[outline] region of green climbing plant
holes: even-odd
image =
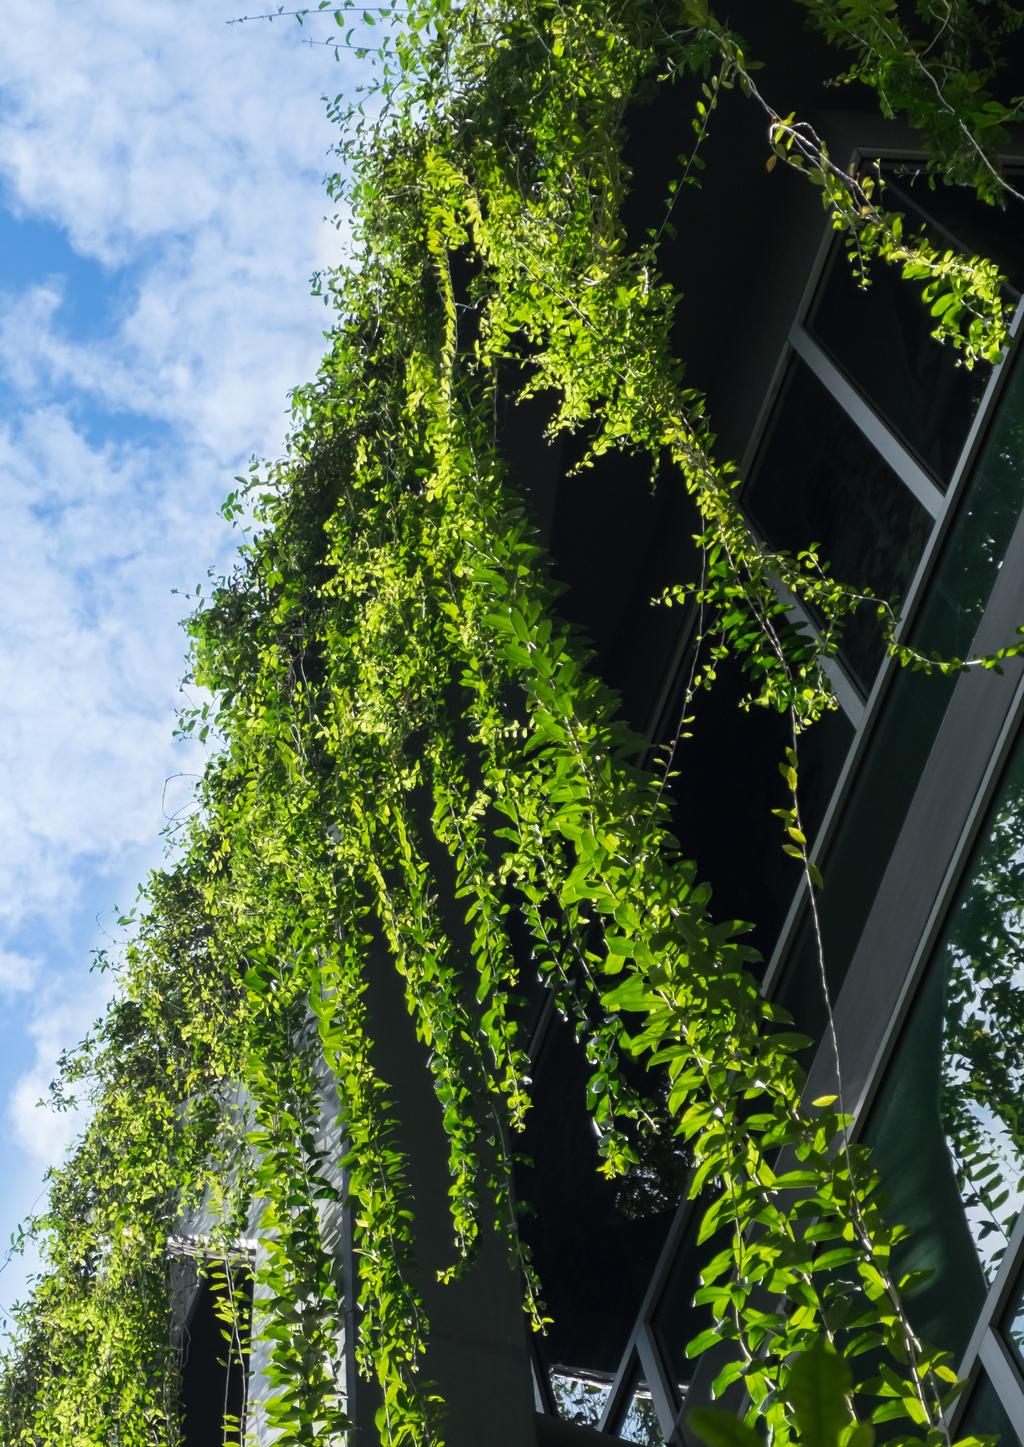
[[[162,1444],[180,1441],[166,1243],[184,1214],[201,1213],[212,1260],[251,1222],[257,1233],[252,1340],[266,1348],[264,1412],[283,1444],[344,1442],[343,1298],[328,1228],[343,1168],[359,1263],[357,1366],[379,1384],[382,1444],[442,1444],[444,1406],[429,1380],[429,1327],[415,1275],[416,1214],[389,1084],[378,1064],[368,992],[375,969],[392,968],[421,1041],[447,1142],[452,1278],[470,1261],[483,1229],[499,1231],[521,1274],[530,1319],[543,1326],[541,1292],[517,1229],[510,1164],[530,1100],[529,1059],[518,995],[519,935],[586,1053],[603,1171],[623,1176],[636,1164],[637,1127],[678,1131],[694,1163],[687,1190],[703,1211],[698,1241],[716,1244],[697,1293],[711,1323],[689,1348],[724,1352],[715,1392],[743,1383],[748,1419],[727,1440],[822,1443],[867,1447],[876,1423],[898,1420],[898,1442],[947,1443],[944,1415],[960,1389],[947,1355],[914,1334],[891,1255],[902,1234],[877,1205],[879,1180],[838,1095],[805,1101],[801,1036],[759,991],[739,925],[714,919],[698,870],[673,839],[662,771],[637,766],[637,742],[558,607],[556,585],[503,457],[497,404],[508,395],[548,399],[551,433],[580,433],[584,467],[609,451],[637,451],[689,493],[699,516],[700,577],[670,595],[700,618],[691,689],[708,686],[727,655],[746,669],[750,701],[788,716],[782,841],[815,896],[822,886],[800,818],[800,740],[834,703],[826,668],[853,613],[869,607],[901,662],[948,671],[1002,660],[923,657],[899,640],[892,606],[833,576],[817,548],[793,556],[759,542],[739,505],[737,470],[718,456],[705,405],[672,346],[676,296],[660,274],[660,249],[696,192],[716,108],[731,89],[765,113],[765,164],[793,166],[816,188],[862,282],[879,266],[895,266],[929,305],[937,334],[969,366],[1003,354],[1009,320],[1001,276],[988,260],[940,251],[887,205],[880,177],[844,172],[806,121],[777,111],[756,58],[704,0],[417,1],[380,12],[379,42],[366,39],[372,8],[323,4],[298,18],[338,23],[342,45],[376,57],[369,96],[335,101],[343,164],[331,187],[356,220],[356,262],[317,281],[333,311],[328,350],[316,381],[298,390],[287,456],[243,478],[224,515],[253,517],[234,568],[190,621],[193,675],[215,701],[181,718],[183,731],[215,729],[221,742],[167,869],[150,879],[110,1012],[65,1063],[58,1099],[84,1090],[93,1113],[32,1228],[45,1264],[7,1355],[0,1396],[4,1441],[13,1444]],[[1019,103],[994,100],[999,54],[975,55],[986,5],[919,4],[911,34],[889,0],[794,5],[838,47],[846,71],[920,131],[934,176],[1005,200],[997,150]],[[641,86],[676,83],[692,108],[692,145],[669,189],[670,223],[638,242],[624,228],[623,115]],[[627,1056],[665,1076],[660,1107],[635,1090]],[[814,638],[792,626],[779,588],[824,621]],[[840,1382],[815,1417],[813,1377]]]

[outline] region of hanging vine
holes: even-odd
[[[589,1099],[608,1175],[628,1173],[651,1105],[632,1088],[623,1050],[667,1076],[666,1112],[694,1161],[688,1192],[704,1204],[699,1242],[725,1242],[700,1276],[710,1324],[690,1349],[729,1346],[714,1392],[740,1380],[773,1445],[814,1439],[796,1404],[822,1351],[844,1360],[837,1432],[853,1447],[869,1447],[873,1424],[897,1418],[902,1442],[946,1443],[943,1415],[959,1389],[947,1355],[914,1335],[891,1256],[902,1230],[884,1219],[869,1153],[851,1142],[842,1096],[804,1101],[803,1040],[759,990],[738,927],[710,916],[709,892],[672,837],[662,775],[636,766],[636,742],[559,611],[546,560],[502,461],[495,407],[508,392],[553,399],[550,432],[580,431],[588,462],[616,448],[637,451],[688,490],[700,515],[701,578],[672,596],[699,609],[706,647],[743,663],[753,701],[789,715],[784,836],[814,898],[821,885],[800,818],[799,751],[803,732],[834,705],[825,668],[854,612],[871,607],[901,662],[947,670],[1001,661],[923,658],[898,640],[892,606],[834,578],[814,548],[794,557],[756,540],[738,503],[736,469],[718,458],[704,407],[669,342],[677,299],[658,273],[663,231],[630,246],[623,225],[622,116],[642,82],[686,80],[694,98],[693,148],[672,188],[677,218],[699,176],[701,153],[724,92],[737,90],[765,115],[765,161],[797,168],[815,185],[861,279],[894,265],[929,305],[937,334],[969,365],[1003,354],[1009,319],[1001,275],[988,260],[942,252],[886,204],[881,178],[844,172],[806,122],[777,112],[753,57],[703,1],[416,2],[383,12],[373,105],[336,104],[345,168],[332,187],[358,221],[358,264],[319,279],[335,320],[319,378],[297,392],[289,453],[246,484],[257,524],[234,569],[191,621],[194,677],[217,702],[181,721],[185,731],[214,726],[222,742],[168,869],[153,876],[111,1011],[66,1063],[60,1094],[84,1086],[93,1115],[34,1226],[45,1264],[6,1361],[0,1415],[7,1444],[174,1444],[180,1429],[168,1319],[166,1241],[189,1208],[205,1212],[214,1255],[252,1218],[263,1244],[254,1267],[254,1335],[268,1345],[266,1414],[283,1444],[345,1441],[342,1283],[325,1229],[344,1164],[359,1261],[358,1367],[379,1383],[381,1443],[442,1444],[444,1407],[429,1382],[429,1327],[415,1282],[415,1211],[388,1081],[379,1072],[366,994],[373,971],[389,960],[423,1043],[448,1146],[452,1276],[468,1262],[482,1229],[498,1228],[523,1275],[528,1313],[541,1326],[540,1290],[517,1233],[509,1162],[530,1101],[529,1063],[517,997],[516,924],[590,1061]],[[890,0],[799,0],[857,79],[919,129],[935,175],[1005,200],[997,150],[1020,104],[995,100],[1000,61],[985,21],[1019,25],[1016,6],[918,4],[911,35]],[[360,51],[371,10],[321,5]],[[790,625],[779,586],[826,622],[814,640]],[[336,1093],[340,1162],[319,1136],[324,1101]],[[224,508],[230,520],[250,505],[236,492]]]

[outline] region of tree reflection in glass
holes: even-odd
[[[1024,1201],[1024,754],[1018,746],[968,885],[954,911],[946,949],[948,963],[943,1032],[940,1112],[972,1236],[987,1281],[992,1279]]]
[[[913,1235],[899,1250],[899,1270],[926,1273],[907,1303],[917,1329],[927,1340],[957,1352],[964,1350],[1024,1198],[1024,747],[1019,743],[1007,768],[960,893],[914,999],[906,1025],[873,1108],[865,1136],[874,1147],[892,1219],[910,1227]]]
[[[642,1381],[634,1392],[617,1433],[623,1441],[636,1444],[640,1447],[664,1447],[665,1440],[661,1430],[656,1410],[650,1392]]]
[[[1024,1279],[1019,1279],[1016,1291],[1005,1312],[1003,1320],[1003,1334],[1014,1353],[1022,1370],[1024,1370]]]

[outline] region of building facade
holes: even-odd
[[[928,1273],[906,1303],[917,1332],[952,1352],[969,1384],[952,1424],[957,1434],[997,1432],[1005,1445],[1024,1441],[1024,673],[1019,663],[946,675],[902,668],[886,653],[876,616],[868,607],[849,628],[832,668],[838,709],[807,734],[802,750],[805,824],[825,884],[820,900],[826,970],[847,1101],[879,1164],[893,1217],[913,1228],[900,1268]],[[679,344],[694,384],[706,391],[722,454],[739,459],[747,516],[769,544],[795,551],[817,542],[837,575],[896,603],[903,640],[927,655],[967,658],[1011,643],[1024,619],[1024,219],[927,186],[913,136],[810,85],[814,46],[770,31],[758,37],[777,81],[845,165],[880,164],[892,204],[954,248],[992,256],[1007,274],[1016,308],[1012,347],[997,367],[967,371],[930,337],[932,322],[911,288],[880,269],[866,292],[857,287],[813,192],[783,168],[766,171],[761,119],[739,95],[727,98],[711,143],[729,190],[710,164],[702,211],[710,221],[664,250],[667,274],[684,290]],[[602,1179],[585,1097],[586,1067],[571,1030],[535,986],[524,959],[536,1096],[517,1185],[530,1210],[523,1223],[553,1322],[547,1336],[527,1340],[514,1277],[494,1242],[462,1281],[441,1290],[432,1280],[446,1241],[444,1156],[433,1104],[422,1089],[423,1056],[393,977],[382,972],[374,1008],[407,1139],[420,1222],[423,1284],[433,1327],[430,1368],[449,1404],[451,1447],[619,1440],[659,1447],[694,1442],[685,1413],[708,1398],[715,1353],[690,1361],[685,1347],[704,1327],[694,1295],[707,1249],[695,1243],[700,1204],[686,1199],[686,1157],[669,1142],[625,1183]],[[620,691],[627,719],[658,746],[676,739],[696,620],[649,604],[660,589],[694,575],[694,522],[681,487],[616,453],[576,477],[570,448],[544,442],[539,407],[511,409],[503,424],[506,452],[567,587],[564,609],[592,637],[603,677]],[[762,987],[817,1044],[809,1054],[812,1096],[834,1085],[834,1059],[811,916],[801,874],[780,851],[775,778],[786,739],[782,720],[737,707],[744,681],[725,664],[714,691],[698,696],[673,761],[677,835],[711,885],[717,915],[751,921],[763,960]],[[627,157],[635,177],[630,223],[640,235],[657,211],[680,139],[681,99],[670,87],[632,113]],[[351,1372],[347,1388],[358,1441],[375,1442],[375,1394]],[[350,1281],[357,1272],[342,1206],[335,1229],[339,1259]],[[258,1402],[260,1370],[254,1362],[248,1392]]]
[[[846,635],[832,677],[840,709],[809,735],[803,757],[815,858],[825,877],[820,916],[847,1101],[881,1170],[893,1217],[914,1231],[900,1268],[931,1273],[907,1303],[916,1330],[953,1352],[970,1384],[954,1426],[958,1434],[998,1432],[1004,1442],[1024,1441],[1024,1138],[1020,1133],[1024,968],[1020,951],[1024,809],[1024,690],[1018,665],[946,678],[903,669],[884,653],[874,618],[864,617]],[[854,285],[840,245],[794,195],[776,203],[775,233],[761,231],[740,320],[726,320],[711,413],[743,461],[744,507],[768,542],[796,551],[818,541],[838,573],[899,601],[903,638],[927,654],[967,657],[1011,642],[1024,613],[1024,374],[1018,362],[1020,306],[1009,356],[986,375],[965,371],[931,340],[928,315],[900,279],[879,277],[865,294]],[[692,1302],[706,1248],[694,1244],[699,1202],[654,1211],[639,1221],[590,1180],[596,1155],[578,1116],[562,1126],[533,1238],[560,1287],[555,1329],[537,1352],[544,1408],[633,1443],[687,1442],[686,1404],[706,1399],[714,1357],[688,1363],[684,1348],[706,1323]],[[740,681],[724,677],[718,695],[694,702],[692,732],[678,753],[678,831],[712,885],[722,915],[752,920],[766,961],[762,985],[820,1045],[811,1071],[811,1096],[834,1085],[834,1067],[806,891],[778,849],[765,783],[785,741],[772,718],[736,711]],[[1016,288],[1023,286],[1020,221],[949,200],[921,184],[909,140],[849,113],[820,118],[835,155],[882,162],[892,202],[962,249],[996,255]],[[685,624],[674,644],[638,622],[639,607],[605,624],[603,657],[637,720],[657,740],[674,734],[690,641]],[[654,497],[635,593],[673,576],[666,536],[683,557],[682,529]],[[562,1094],[571,1047],[541,1044],[538,1074],[540,1098]],[[562,1278],[557,1264],[581,1201],[597,1226]],[[629,506],[609,478],[609,516]],[[747,760],[736,767],[722,803],[723,759]],[[572,1136],[580,1161],[576,1179],[564,1167]],[[579,494],[570,501],[563,530],[586,504]],[[769,183],[750,177],[758,209]],[[554,1219],[557,1243],[545,1254],[545,1234]],[[591,553],[579,565],[607,577]]]

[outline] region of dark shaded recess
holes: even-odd
[[[672,1206],[638,1219],[623,1199],[622,1184],[600,1176],[596,1135],[586,1107],[587,1062],[568,1025],[557,1017],[547,1032],[535,1068],[536,1109],[529,1115],[521,1147],[524,1157],[516,1172],[520,1197],[530,1205],[520,1232],[530,1247],[541,1281],[545,1305],[553,1323],[538,1345],[545,1364],[614,1374],[672,1217]]]
[[[529,379],[530,371],[528,363],[516,366],[506,361],[500,369],[495,421],[496,443],[513,485],[522,500],[544,546],[550,548],[556,500],[564,469],[564,437],[560,435],[551,440],[546,434],[546,429],[555,409],[556,401],[551,393],[535,395],[523,401],[517,400],[519,392]]]
[[[448,255],[448,266],[455,300],[457,325],[457,346],[462,354],[471,355],[479,336],[480,313],[477,299],[482,269],[479,261],[466,247]]]
[[[684,853],[697,859],[699,877],[712,885],[711,914],[715,919],[738,919],[755,925],[747,940],[768,958],[799,880],[799,864],[782,852],[783,825],[771,810],[790,806],[789,794],[778,767],[791,738],[788,717],[762,707],[740,708],[740,703],[750,692],[751,682],[731,658],[720,665],[711,693],[698,693],[693,702],[692,738],[680,742],[674,762],[676,775],[671,781],[674,827]],[[846,716],[831,712],[801,738],[801,810],[806,833],[811,837],[822,816],[853,733]]]
[[[528,1354],[520,1284],[503,1244],[486,1224],[490,1206],[482,1202],[483,1224],[474,1257],[449,1285],[438,1282],[438,1274],[457,1261],[449,1207],[448,1142],[430,1068],[431,1055],[408,1012],[404,984],[381,938],[370,947],[366,976],[367,1029],[373,1067],[387,1083],[393,1123],[388,1145],[404,1155],[410,1207],[415,1211],[414,1243],[402,1268],[421,1295],[430,1325],[429,1343],[422,1366],[422,1380],[435,1384],[447,1407],[445,1437],[452,1447],[470,1447],[479,1441],[479,1422],[493,1411],[491,1439],[505,1447],[522,1442],[522,1424],[532,1419]],[[374,1415],[381,1401],[378,1383],[357,1378],[349,1406],[359,1441],[375,1442]],[[459,924],[460,903],[440,898],[441,919],[457,953],[468,954],[465,926]],[[499,1164],[485,1142],[481,1142],[481,1174],[498,1172]],[[474,1370],[465,1370],[471,1357]]]
[[[699,516],[678,475],[668,472],[653,479],[651,460],[643,454],[615,451],[596,458],[592,465],[573,471],[587,452],[584,434],[562,434],[551,440],[544,435],[553,410],[553,398],[543,394],[518,404],[509,397],[528,375],[528,363],[522,370],[507,371],[496,423],[499,448],[542,541],[551,550],[559,614],[579,631],[579,646],[594,649],[593,670],[621,696],[623,714],[634,730],[647,728],[675,650],[681,618],[680,610],[655,606],[652,600],[670,584],[695,581],[700,568],[693,538],[700,528]]]
[[[550,994],[547,984],[534,959],[534,942],[527,923],[518,905],[514,905],[505,918],[504,924],[517,965],[516,998],[514,1005],[515,1018],[525,1044],[531,1042],[544,1014]]]
[[[237,1442],[237,1429],[225,1438],[225,1417],[238,1419],[243,1412],[248,1364],[248,1351],[241,1362],[223,1336],[223,1325],[216,1315],[218,1289],[208,1278],[200,1283],[187,1323],[185,1352],[181,1373],[181,1399],[185,1447],[224,1447],[225,1441]],[[234,1282],[236,1297],[241,1293],[248,1302],[251,1292],[251,1280],[241,1274]]]
[[[995,82],[988,87],[997,97],[1005,99],[1005,91],[1017,92],[1016,80],[1024,66],[1024,33],[1019,16],[1010,17],[1000,7],[986,6],[975,27],[973,44],[968,46],[960,42],[956,58],[971,68],[985,69],[995,60],[998,66]],[[935,35],[934,25],[922,24],[921,6],[915,0],[896,0],[895,8],[898,19],[906,34],[918,45],[928,45]]]
[[[601,1447],[601,1443],[613,1447],[621,1438],[597,1432],[594,1428],[581,1426],[563,1421],[556,1417],[543,1415],[538,1413],[536,1417],[537,1447]]]
[[[559,605],[561,613],[590,639],[596,652],[595,668],[607,684],[621,695],[623,712],[632,727],[644,730],[657,703],[660,686],[671,664],[681,617],[679,610],[655,606],[652,601],[669,584],[693,581],[698,575],[698,554],[692,538],[699,528],[699,517],[678,476],[669,474],[652,483],[649,459],[632,453],[607,453],[581,472],[564,476],[555,501],[551,541],[556,577],[567,586]],[[569,463],[583,450],[579,437],[566,440],[562,450]]]

